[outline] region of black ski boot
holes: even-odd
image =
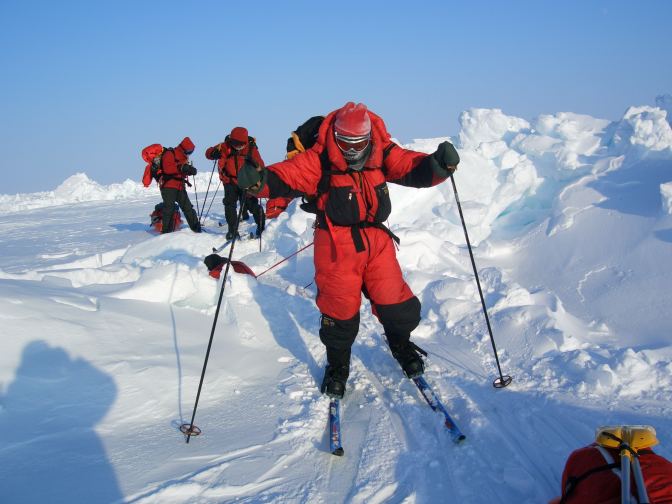
[[[321,392],[332,398],[341,399],[343,398],[345,392],[346,384],[349,373],[349,367],[345,366],[335,367],[327,365],[325,369],[325,373],[321,387]]]
[[[404,373],[408,378],[414,378],[420,376],[424,373],[424,362],[420,354],[427,355],[425,351],[420,348],[409,340],[408,342],[398,345],[390,345],[390,347],[392,354],[401,366]]]
[[[226,239],[228,240],[232,240],[234,236],[234,232],[230,231],[226,233]],[[237,241],[239,238],[240,240],[240,235],[239,233],[235,233]]]

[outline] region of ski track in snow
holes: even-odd
[[[659,109],[633,106],[617,124],[569,113],[541,117],[532,123],[492,110],[473,109],[461,117],[461,166],[456,176],[503,371],[515,379],[506,390],[493,389],[496,365],[449,183],[421,192],[392,187],[392,229],[403,241],[397,254],[408,282],[423,304],[423,319],[413,340],[429,352],[426,377],[468,439],[456,446],[445,431],[442,415],[433,412],[390,354],[380,325],[364,300],[359,334],[354,346],[350,378],[341,413],[344,457],[329,454],[327,428],[328,400],[318,393],[325,361],[315,300],[311,248],[258,279],[229,272],[195,423],[204,433],[186,444],[178,426],[190,420],[221,283],[209,277],[201,259],[225,242],[220,203],[216,202],[206,222],[207,232],[196,236],[187,229],[163,237],[148,232],[149,214],[158,201],[156,191],[145,194],[129,181],[108,191],[80,174],[53,193],[0,199],[0,311],[4,350],[0,358],[0,473],[0,486],[12,502],[89,502],[180,503],[247,502],[316,503],[545,502],[559,493],[563,463],[571,451],[589,443],[600,424],[654,424],[662,442],[657,452],[672,457],[672,349],[667,335],[670,324],[668,264],[672,215],[665,205],[672,152],[672,131]],[[312,218],[292,204],[288,212],[269,222],[260,253],[256,239],[237,242],[233,255],[258,273],[312,241]],[[441,139],[419,140],[411,147],[431,152]],[[255,229],[252,220],[243,224],[243,235]]]

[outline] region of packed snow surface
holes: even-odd
[[[620,121],[612,122],[574,113],[542,115],[529,122],[498,110],[474,109],[463,112],[459,134],[452,138],[463,158],[455,178],[503,371],[515,378],[508,388],[496,391],[491,384],[498,374],[451,182],[422,191],[393,185],[390,227],[401,239],[398,257],[407,281],[422,302],[422,320],[412,339],[429,353],[426,376],[468,439],[457,447],[443,429],[441,416],[433,413],[390,355],[379,325],[365,300],[341,417],[345,457],[328,454],[327,400],[317,391],[326,357],[318,335],[311,247],[257,279],[230,271],[223,285],[209,276],[202,259],[225,242],[220,189],[205,222],[208,233],[192,234],[187,227],[167,236],[149,233],[149,214],[160,199],[158,190],[130,180],[104,187],[82,174],[73,175],[52,192],[0,196],[0,318],[3,350],[0,354],[0,501],[9,503],[64,502],[269,502],[540,503],[559,494],[562,468],[569,452],[592,441],[596,427],[612,424],[650,424],[658,430],[660,454],[672,459],[672,311],[670,304],[672,241],[672,136],[669,95],[658,98],[657,107],[630,107]],[[312,217],[293,205],[270,224],[262,239],[237,242],[232,256],[260,273],[312,241]],[[225,289],[195,422],[204,432],[186,444],[177,427],[190,420],[221,287]],[[199,207],[210,203],[216,184],[206,193],[210,175],[204,160],[197,179]],[[406,147],[431,153],[444,138],[416,140]]]

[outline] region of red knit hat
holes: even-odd
[[[356,105],[352,102],[348,102],[338,111],[335,117],[334,128],[335,132],[340,135],[354,137],[364,136],[369,134],[371,130],[371,122],[366,105],[360,103]]]
[[[248,130],[243,127],[234,127],[231,132],[229,136],[230,139],[236,142],[243,143],[247,144],[248,140]]]

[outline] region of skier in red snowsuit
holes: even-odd
[[[409,337],[420,321],[420,302],[403,279],[393,241],[399,240],[384,224],[392,210],[387,181],[412,187],[430,187],[442,182],[450,176],[459,162],[459,155],[449,142],[444,142],[430,155],[405,149],[392,142],[382,119],[367,109],[365,105],[350,103],[327,115],[320,127],[317,141],[313,147],[291,159],[259,169],[247,163],[238,174],[239,186],[260,197],[292,197],[317,194],[317,225],[314,244],[315,279],[318,290],[316,303],[321,312],[320,339],[326,347],[327,365],[321,390],[329,396],[342,398],[349,373],[351,347],[359,329],[361,293],[370,300],[374,313],[382,324],[393,355],[410,378],[424,373],[424,362]]]
[[[179,145],[172,149],[165,149],[161,157],[161,173],[159,177],[160,192],[163,200],[162,227],[162,233],[168,233],[173,231],[175,202],[179,205],[187,220],[189,226],[194,232],[201,233],[201,227],[196,212],[193,208],[185,188],[185,184],[189,175],[196,175],[197,171],[189,162],[189,156],[193,153],[195,146],[189,137],[185,137]]]
[[[233,238],[234,230],[238,228],[236,207],[238,202],[245,203],[242,219],[248,220],[248,210],[252,214],[257,225],[256,237],[259,237],[264,228],[265,218],[263,210],[260,205],[257,198],[247,195],[236,184],[238,173],[246,161],[263,167],[264,163],[261,157],[254,138],[249,136],[246,127],[234,127],[230,134],[226,136],[225,141],[215,146],[207,148],[205,154],[207,159],[218,160],[219,177],[224,185],[224,197],[223,201],[228,228],[227,239]]]

